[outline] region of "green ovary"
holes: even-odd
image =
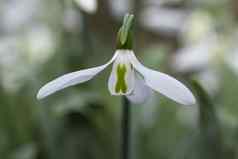
[[[118,64],[117,69],[117,80],[115,89],[116,93],[123,92],[121,93],[126,93],[127,91],[127,86],[125,81],[125,77],[127,70],[126,66],[124,65],[126,64]]]

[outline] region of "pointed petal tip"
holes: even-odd
[[[42,92],[42,89],[40,89],[37,94],[36,96],[37,100],[40,100],[46,97]]]
[[[193,96],[192,100],[191,105],[195,105],[196,103],[196,97],[195,99],[194,95],[191,96]]]
[[[40,100],[44,98],[40,95],[38,93],[36,97],[38,99],[36,100]]]
[[[40,95],[38,93],[36,97],[38,99],[36,100],[40,100],[44,98]]]
[[[58,91],[59,90],[52,90],[50,86],[52,82],[50,82],[44,85],[44,86],[40,88],[36,96],[37,100],[41,100]]]
[[[196,98],[195,97],[190,90],[187,91],[189,91],[187,96],[186,100],[185,100],[182,102],[179,103],[187,106],[194,106],[196,103]]]

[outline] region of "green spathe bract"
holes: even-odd
[[[124,17],[124,18],[122,26],[119,30],[118,32],[117,39],[117,49],[132,49],[132,30],[134,19],[134,15],[128,14]]]
[[[125,16],[123,22],[123,24],[121,28],[121,32],[120,41],[123,46],[126,42],[128,38],[128,35],[131,30],[133,25],[134,15],[128,14],[126,15]]]

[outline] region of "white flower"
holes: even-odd
[[[81,9],[86,12],[91,14],[96,12],[97,10],[97,0],[75,0],[75,1],[80,8]]]
[[[196,71],[201,70],[208,67],[210,65],[211,65],[212,60],[216,57],[218,45],[218,40],[216,35],[211,34],[207,34],[208,36],[195,43],[191,44],[186,44],[183,48],[179,49],[178,50],[172,57],[171,61],[172,61],[171,65],[173,69],[179,72],[185,72]]]
[[[0,4],[1,8],[1,28],[5,31],[10,32],[17,31],[20,29],[22,29],[29,25],[33,22],[34,18],[40,14],[40,1],[36,0],[14,0],[10,1],[4,1],[2,2],[4,3]]]
[[[153,31],[161,33],[165,35],[172,36],[176,34],[181,31],[183,25],[186,19],[186,13],[185,11],[176,9],[177,10],[167,8],[160,6],[159,8],[154,6],[150,7],[147,8],[149,9],[144,9],[141,15],[140,20],[141,25],[142,25],[148,29],[152,30]]]
[[[26,49],[27,54],[28,55],[26,55],[29,60],[30,63],[35,64],[41,64],[45,62],[52,57],[54,53],[54,49],[56,48],[56,44],[55,41],[54,36],[51,30],[48,28],[44,26],[38,26],[36,27],[32,27],[32,29],[28,32],[27,33],[25,39],[26,45],[27,51]]]
[[[215,34],[214,27],[214,23],[215,25],[214,19],[210,14],[203,10],[195,10],[189,15],[184,23],[183,22],[182,28],[180,34],[182,41],[187,44],[199,43],[199,41],[204,40],[209,37],[211,37],[208,35]]]
[[[41,99],[58,91],[67,87],[71,86],[88,81],[103,70],[113,62],[113,66],[111,74],[109,78],[108,85],[109,90],[112,95],[124,95],[130,100],[134,103],[140,103],[146,100],[150,94],[151,89],[157,91],[171,99],[179,103],[186,105],[190,105],[195,104],[195,99],[193,95],[188,88],[183,85],[182,83],[171,77],[165,74],[148,68],[142,65],[138,60],[134,54],[133,50],[117,50],[111,60],[105,64],[100,66],[82,70],[70,73],[62,76],[50,82],[41,88],[37,94],[37,98]]]
[[[120,18],[124,16],[124,14],[128,12],[133,9],[133,5],[132,1],[124,0],[109,0],[108,2],[110,6],[109,8],[111,12],[111,14],[117,18]]]

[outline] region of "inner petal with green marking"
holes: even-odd
[[[135,81],[135,73],[131,63],[130,63],[127,52],[125,51],[121,51],[113,64],[112,71],[109,78],[108,85],[109,90],[112,95],[127,95],[132,93],[134,89]]]
[[[127,87],[128,89],[126,82],[125,77],[127,70],[127,69],[125,64],[118,64],[117,67],[117,73],[116,71],[117,75],[117,79],[115,88],[115,92],[117,93],[121,93],[125,94],[127,91]]]

